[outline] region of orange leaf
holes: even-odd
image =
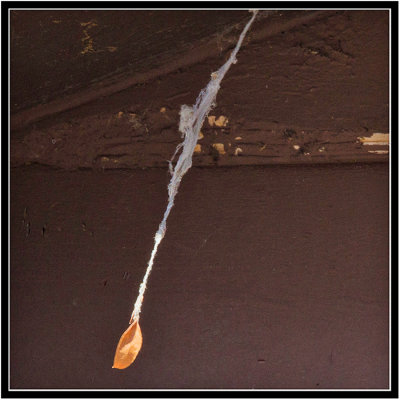
[[[139,352],[141,348],[142,344],[142,335],[140,327],[138,321],[132,323],[122,335],[117,346],[116,352],[115,354],[113,368],[122,369],[126,368],[133,363]]]

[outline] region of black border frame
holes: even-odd
[[[398,300],[398,242],[397,238],[398,228],[398,153],[399,143],[397,134],[398,130],[398,19],[399,9],[397,1],[328,1],[324,2],[312,1],[244,1],[232,2],[214,1],[166,2],[150,1],[100,1],[96,2],[74,1],[57,2],[47,1],[1,1],[2,40],[2,81],[3,85],[2,96],[2,187],[2,259],[8,267],[9,260],[9,177],[10,168],[9,151],[9,125],[8,102],[9,63],[8,42],[9,35],[8,12],[10,8],[130,8],[213,8],[217,9],[232,8],[254,9],[259,8],[285,9],[287,8],[322,9],[342,8],[346,9],[385,8],[391,9],[391,133],[391,223],[391,292],[392,296],[391,313],[391,390],[323,390],[319,389],[301,390],[215,390],[128,390],[119,391],[113,390],[21,390],[8,388],[8,324],[9,318],[8,302],[9,296],[8,277],[8,268],[2,267],[2,352],[2,373],[1,398],[72,398],[77,397],[88,398],[129,398],[133,397],[154,398],[174,397],[179,398],[191,397],[196,398],[214,397],[237,398],[297,398],[301,397],[314,398],[398,398]]]

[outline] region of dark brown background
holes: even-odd
[[[155,12],[86,12],[37,12],[15,11],[11,19],[12,95],[11,180],[11,388],[133,388],[259,388],[263,389],[304,388],[316,389],[389,388],[388,295],[388,157],[367,152],[388,147],[361,145],[357,137],[388,132],[388,13],[384,11],[273,12],[260,15],[222,86],[213,115],[226,115],[230,122],[225,130],[203,126],[202,153],[195,156],[195,167],[185,176],[152,272],[140,320],[144,338],[143,348],[133,366],[121,372],[111,368],[117,341],[127,325],[153,244],[153,237],[166,206],[169,177],[166,165],[181,137],[177,129],[181,104],[192,104],[211,73],[223,63],[249,15],[247,11],[231,12],[171,12],[167,18]],[[83,22],[93,21],[94,52],[82,55]],[[236,136],[243,136],[243,156],[234,156]],[[229,151],[224,156],[213,153],[212,144],[222,142]],[[103,51],[107,46],[119,48],[115,51]]]
[[[193,169],[184,179],[151,275],[140,320],[144,337],[143,348],[133,366],[123,371],[111,369],[115,347],[129,320],[131,309],[153,245],[153,237],[166,205],[168,176],[166,170],[91,172],[66,172],[35,168],[23,168],[12,171],[11,226],[11,382],[13,388],[383,388],[388,386],[388,173],[386,165],[369,165],[306,167],[245,167],[229,169]],[[26,206],[31,227],[29,236],[22,227],[23,212]]]

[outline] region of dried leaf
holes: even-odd
[[[122,369],[126,368],[133,363],[139,352],[141,348],[142,344],[142,335],[140,327],[138,321],[134,321],[122,335],[117,346],[116,352],[115,354],[113,368]]]

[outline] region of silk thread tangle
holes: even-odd
[[[165,213],[154,238],[154,245],[142,283],[140,284],[138,297],[137,297],[131,317],[131,323],[139,320],[141,309],[149,275],[152,269],[155,257],[157,253],[158,247],[165,235],[167,219],[174,204],[175,197],[182,179],[185,174],[192,166],[192,156],[199,137],[199,133],[205,119],[210,111],[215,105],[216,96],[220,88],[220,84],[231,65],[237,62],[236,56],[241,46],[246,34],[253,22],[257,14],[258,10],[251,10],[253,16],[246,25],[241,34],[236,45],[229,58],[218,71],[211,73],[211,79],[207,86],[201,91],[197,98],[195,105],[191,106],[185,105],[181,105],[179,131],[181,132],[184,139],[177,147],[174,154],[169,162],[169,169],[172,176],[168,188],[169,199]],[[182,151],[174,168],[172,162],[175,157],[182,147]]]

